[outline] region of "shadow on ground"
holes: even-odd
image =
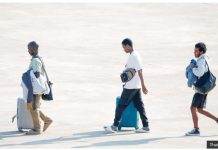
[[[24,133],[17,131],[6,131],[4,132],[0,132],[0,140],[8,138],[16,137],[21,136],[23,136]]]
[[[0,147],[22,146],[35,145],[42,145],[55,144],[63,142],[72,141],[76,141],[85,142],[93,138],[97,138],[113,136],[122,136],[126,135],[137,134],[128,130],[115,134],[105,134],[105,132],[103,131],[95,131],[78,133],[74,134],[71,136],[60,137],[49,139],[32,141],[30,142],[26,142],[18,144],[9,144],[1,145],[0,143]],[[145,138],[138,140],[121,140],[122,138],[118,141],[112,141],[100,142],[94,143],[89,145],[72,147],[73,148],[81,148],[96,147],[113,146],[132,145],[138,145],[145,144],[150,142],[162,140],[167,139],[172,139],[187,138],[189,137],[181,136],[172,136],[170,137],[163,137],[149,138]],[[9,138],[11,137],[24,136],[23,133],[22,133],[15,131],[9,131],[7,132],[0,132],[0,139]],[[218,136],[218,135],[213,135],[209,136],[199,136],[202,137],[213,137]]]

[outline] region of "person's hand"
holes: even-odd
[[[148,91],[146,87],[144,86],[142,86],[142,90],[145,95],[149,94],[148,93]]]
[[[27,108],[28,110],[32,110],[33,109],[32,104],[33,103],[27,103]]]

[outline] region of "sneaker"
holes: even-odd
[[[184,135],[189,136],[199,136],[200,134],[200,133],[199,129],[194,128],[194,129],[189,132],[188,132]]]
[[[41,134],[41,131],[39,130],[32,129],[30,130],[25,134],[28,135],[37,135]]]
[[[53,121],[54,120],[49,119],[51,120],[46,121],[44,124],[43,132],[45,132],[49,126],[50,126]]]
[[[149,127],[144,127],[140,129],[138,129],[134,132],[139,133],[149,133],[150,131]]]
[[[109,126],[105,126],[104,129],[107,133],[116,133],[118,131],[118,127],[117,127],[113,125]]]

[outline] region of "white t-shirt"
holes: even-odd
[[[133,68],[137,71],[134,77],[129,81],[125,84],[124,88],[127,89],[140,89],[141,87],[141,83],[138,73],[139,70],[142,70],[142,63],[140,55],[134,50],[129,56],[128,61],[127,59],[127,63],[125,67],[128,68]]]

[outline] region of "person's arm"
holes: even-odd
[[[205,66],[206,64],[204,63],[206,63],[204,59],[200,60],[197,64],[197,67],[191,66],[193,72],[195,76],[200,77],[204,75],[206,69]]]
[[[138,73],[141,83],[143,93],[146,95],[148,92],[148,91],[144,83],[144,80],[142,70],[139,70]]]
[[[35,59],[32,63],[32,67],[35,77],[38,78],[40,77],[41,69],[42,69],[42,65],[40,61],[36,60]]]
[[[144,80],[142,70],[142,62],[140,57],[136,58],[138,59],[133,59],[134,64],[134,68],[137,72],[139,76],[141,82],[142,90],[145,95],[149,92],[148,91],[144,83]]]

